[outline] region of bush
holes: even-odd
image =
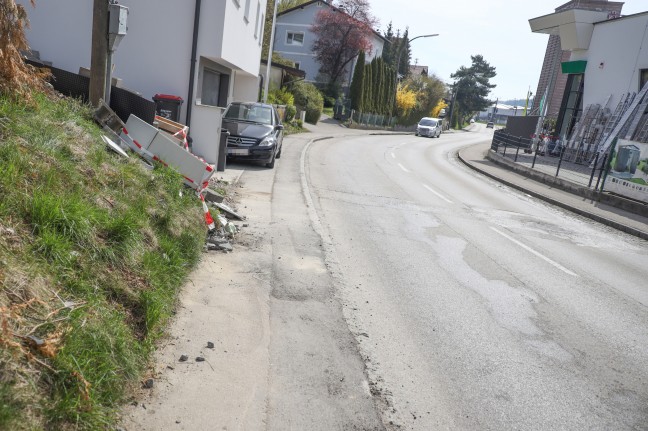
[[[323,97],[319,90],[312,84],[301,81],[293,83],[290,90],[294,96],[295,105],[306,111],[305,121],[312,124],[317,124],[322,113],[324,102]]]
[[[268,103],[272,104],[285,105],[289,106],[295,104],[294,95],[288,91],[284,86],[283,88],[279,89],[274,89],[268,92]]]
[[[324,107],[329,108],[331,108],[335,106],[335,103],[336,99],[332,97],[328,96],[327,95],[324,99]]]
[[[286,116],[285,120],[289,122],[293,120],[295,118],[297,111],[296,107],[293,105],[287,105],[286,108]]]

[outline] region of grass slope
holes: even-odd
[[[92,120],[89,108],[72,100],[39,95],[32,106],[16,104],[0,96],[0,429],[23,430],[105,429],[115,418],[115,412],[141,376],[155,341],[172,312],[179,288],[198,259],[204,242],[205,228],[200,202],[193,193],[183,187],[181,176],[164,166],[148,171],[134,158],[124,159],[107,151]]]

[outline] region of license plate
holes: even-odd
[[[228,154],[233,155],[241,155],[241,156],[245,155],[249,155],[249,150],[247,149],[228,149]]]

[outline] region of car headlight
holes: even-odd
[[[276,144],[276,140],[274,136],[268,136],[259,143],[259,146],[272,146]]]

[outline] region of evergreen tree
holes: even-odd
[[[410,73],[409,67],[411,60],[411,51],[408,34],[409,29],[406,29],[400,41],[399,46],[399,50],[403,50],[400,54],[400,62],[398,68],[399,74],[404,78],[408,77]]]
[[[379,73],[378,69],[377,58],[374,58],[371,63],[372,77],[372,86],[371,84],[372,92],[371,97],[372,101],[371,103],[372,109],[372,113],[377,113],[378,107],[378,96],[379,98],[378,89],[378,85]]]
[[[393,31],[392,21],[391,20],[383,36],[388,42],[384,44],[383,51],[382,55],[383,59],[387,65],[393,66],[395,60],[395,56],[394,54],[396,46],[394,45],[396,41]]]
[[[373,81],[371,64],[365,65],[364,94],[364,100],[363,104],[364,112],[373,112],[373,108],[372,103],[373,102],[372,87]]]
[[[462,124],[464,117],[483,110],[487,108],[492,102],[487,99],[488,94],[496,85],[490,83],[490,79],[496,76],[496,68],[492,66],[480,55],[471,56],[472,64],[470,67],[461,66],[451,77],[456,80],[452,87],[455,98],[453,110],[454,123]]]
[[[261,52],[262,59],[267,59],[270,45],[270,39],[273,22],[274,5],[275,1],[281,1],[279,0],[268,0],[267,2],[263,34],[262,47],[262,54]]]
[[[351,108],[358,111],[363,112],[363,107],[364,84],[365,76],[364,72],[365,70],[365,52],[360,50],[355,67],[350,90]]]
[[[378,72],[378,76],[377,83],[378,81],[377,90],[376,102],[377,104],[377,113],[382,115],[385,111],[385,83],[385,66],[381,57],[377,59]]]

